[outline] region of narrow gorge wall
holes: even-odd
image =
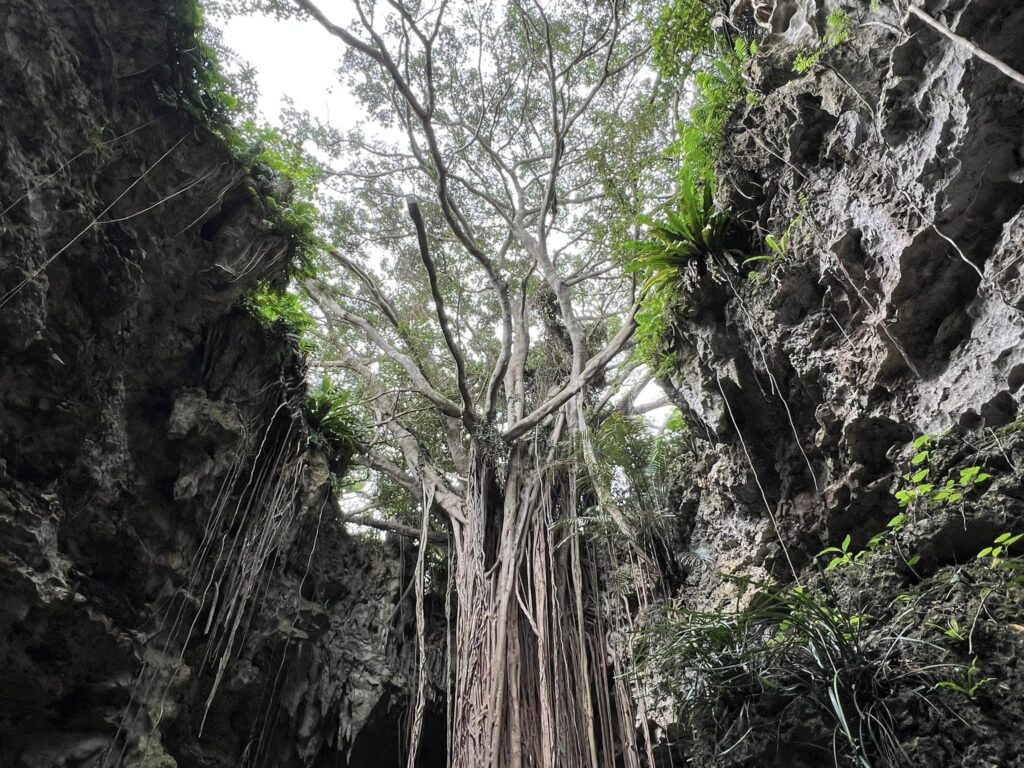
[[[707,609],[730,604],[737,586],[720,575],[807,581],[833,591],[844,608],[934,647],[930,657],[968,665],[974,656],[995,682],[988,702],[951,699],[941,713],[908,701],[899,732],[912,765],[1018,765],[1024,671],[1019,664],[1024,606],[1019,588],[995,591],[975,557],[1001,533],[1024,530],[1020,399],[1024,382],[1024,324],[1021,267],[1024,245],[1024,88],[917,19],[867,2],[805,3],[812,28],[824,33],[826,14],[841,7],[852,15],[848,41],[825,52],[805,75],[793,71],[795,55],[823,45],[818,36],[770,36],[749,69],[754,93],[731,122],[719,163],[720,193],[756,238],[745,257],[767,252],[773,257],[716,284],[710,277],[683,295],[672,324],[675,365],[668,387],[705,444],[694,467],[695,486],[682,500],[679,523],[706,564],[693,569],[682,595],[690,606]],[[771,723],[725,758],[711,759],[706,744],[681,747],[676,758],[698,755],[698,765],[832,765],[831,725],[800,709],[767,715]],[[932,0],[922,5],[930,15],[1017,70],[1024,69],[1024,7],[1007,0]],[[936,436],[926,466],[939,487],[965,467],[981,467],[994,478],[960,502],[901,506],[896,492],[914,491],[911,440],[926,433]],[[858,552],[902,510],[909,520],[891,539],[904,557],[883,553],[819,578],[815,553],[850,536],[850,552]],[[941,629],[952,620],[975,622],[971,648],[946,656]],[[769,232],[779,238],[790,232],[784,255],[755,242]],[[897,598],[914,607],[901,614]]]
[[[895,503],[890,490],[897,467],[891,450],[905,447],[914,436],[958,427],[980,436],[1015,421],[1024,373],[1024,322],[1019,270],[1024,238],[1024,95],[1020,86],[918,22],[905,31],[892,11],[871,12],[867,2],[856,3],[851,40],[825,54],[809,75],[793,72],[794,46],[772,41],[752,66],[754,100],[733,120],[720,161],[721,189],[750,232],[780,236],[790,229],[788,252],[751,276],[682,301],[674,325],[677,370],[672,375],[677,400],[691,413],[695,433],[718,445],[715,468],[697,517],[704,536],[730,537],[721,526],[736,525],[742,541],[772,538],[756,473],[773,508],[782,501],[780,524],[802,568],[824,537],[881,523]],[[930,2],[931,11],[989,52],[1020,68],[1023,10],[1011,2]],[[740,442],[741,433],[753,461],[753,471]],[[820,19],[834,4],[821,5]]]
[[[190,31],[169,3],[15,1],[0,3],[0,440],[0,764],[7,766],[250,766],[399,764],[408,660],[403,631],[409,608],[400,600],[409,574],[396,544],[363,545],[345,536],[327,504],[328,460],[309,448],[303,416],[305,364],[286,333],[264,328],[239,303],[256,281],[280,279],[290,254],[290,243],[274,233],[267,195],[282,197],[272,173],[243,168],[219,139],[173,103],[191,76],[174,47]]]

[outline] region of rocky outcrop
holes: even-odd
[[[815,553],[851,534],[851,551],[859,551],[902,510],[895,492],[913,490],[910,441],[920,434],[944,435],[933,452],[930,481],[942,484],[967,467],[981,467],[998,479],[954,502],[910,504],[908,523],[898,534],[905,560],[857,567],[833,576],[833,588],[884,625],[895,618],[889,602],[903,592],[922,606],[905,629],[925,643],[937,641],[920,631],[929,621],[946,626],[951,615],[986,618],[977,603],[994,589],[983,576],[961,575],[978,552],[1003,531],[1024,531],[1024,512],[1017,432],[1024,363],[1024,320],[1019,269],[1024,250],[1024,88],[913,17],[902,18],[887,4],[814,2],[819,33],[829,12],[840,7],[851,13],[848,42],[827,49],[807,74],[793,72],[796,50],[781,36],[769,37],[750,71],[756,93],[734,116],[720,161],[720,193],[753,236],[749,256],[764,254],[763,235],[790,233],[787,252],[735,275],[703,305],[680,306],[673,323],[673,350],[679,362],[668,389],[689,414],[693,433],[707,440],[689,503],[690,548],[709,553],[708,567],[693,571],[685,595],[692,606],[717,607],[736,590],[720,573],[760,579],[815,580]],[[1022,709],[1021,673],[1014,661],[1024,637],[1000,624],[1021,615],[1020,589],[997,592],[1014,607],[985,625],[986,641],[971,644],[980,664],[1000,685],[999,703],[942,703],[965,717],[907,712],[900,735],[917,765],[1010,765],[1017,748],[998,723]],[[1024,69],[1024,10],[1015,1],[929,0],[923,8],[942,23],[1018,70]],[[723,765],[831,765],[821,750],[801,759],[795,742],[813,740],[805,727],[791,729],[788,752],[776,739],[737,749]],[[980,584],[973,590],[949,586],[971,578]],[[949,658],[967,666],[966,645]],[[949,604],[942,604],[943,584],[950,588]]]
[[[0,463],[0,764],[7,766],[193,766],[378,764],[397,765],[408,659],[404,589],[408,574],[396,544],[361,544],[344,534],[325,501],[330,484],[326,458],[310,449],[303,415],[305,364],[286,334],[261,326],[239,303],[256,281],[280,279],[290,244],[274,231],[264,189],[269,180],[250,175],[219,139],[176,103],[175,91],[190,80],[175,44],[190,31],[166,3],[0,2]]]
[[[858,3],[849,42],[826,52],[812,72],[801,77],[792,71],[793,48],[772,44],[752,66],[757,97],[735,118],[721,158],[722,192],[755,237],[750,255],[758,254],[757,236],[790,232],[789,252],[762,268],[734,277],[703,306],[681,307],[672,326],[678,366],[670,380],[676,397],[692,415],[695,434],[720,444],[701,517],[709,527],[747,516],[741,540],[775,533],[754,533],[769,509],[778,515],[800,566],[821,542],[858,520],[868,527],[879,524],[895,502],[879,504],[876,487],[888,498],[896,467],[892,453],[921,433],[937,433],[954,426],[982,434],[1016,420],[1024,369],[1024,322],[1016,295],[1022,244],[1024,141],[1018,120],[1023,103],[1020,86],[930,29]],[[929,9],[986,50],[1020,68],[1019,9],[1010,3],[948,2]]]
[[[255,177],[174,96],[190,79],[175,53],[181,22],[160,3],[0,1],[0,481],[0,764],[16,766],[401,766],[412,668],[409,583],[412,554],[397,541],[353,539],[343,531],[328,502],[330,458],[310,447],[303,415],[305,365],[286,334],[257,322],[238,302],[257,281],[280,278],[290,245],[275,233],[264,197],[275,180]],[[891,727],[912,765],[1015,766],[1024,687],[1022,601],[1014,570],[975,557],[1005,532],[1024,532],[1024,440],[1019,411],[1024,375],[1024,134],[1024,90],[932,30],[862,0],[843,4],[853,17],[850,37],[802,75],[793,72],[794,44],[808,45],[837,3],[800,1],[794,29],[776,29],[750,67],[756,93],[734,116],[721,160],[721,193],[753,236],[748,256],[763,253],[762,236],[790,231],[786,253],[697,290],[672,320],[676,368],[667,385],[703,443],[671,498],[675,538],[658,555],[682,603],[715,610],[738,595],[732,576],[806,583],[871,626],[864,653],[900,674],[934,662],[961,688],[985,680],[970,696],[950,688],[878,689],[896,719]],[[831,766],[837,725],[809,704],[768,697],[746,713],[752,728],[735,745],[691,738],[691,723],[668,724],[652,707],[653,754],[666,765]],[[935,0],[926,11],[1017,69],[1024,69],[1024,11],[1010,0]],[[431,693],[420,764],[444,763],[443,608],[429,602]],[[881,531],[889,532],[855,564],[817,574],[815,553],[849,537],[857,554]],[[916,466],[910,442],[923,433],[936,435]],[[958,499],[934,497],[952,479]]]

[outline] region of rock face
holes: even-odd
[[[986,573],[974,589],[959,587],[962,567],[1003,531],[1024,532],[1024,498],[1017,431],[1024,370],[1024,322],[1020,270],[1024,249],[1024,88],[913,17],[900,18],[887,3],[811,1],[819,34],[830,11],[841,7],[850,13],[849,41],[824,51],[818,63],[803,76],[792,71],[796,50],[781,35],[771,36],[750,68],[756,93],[733,119],[719,164],[720,194],[754,235],[748,256],[767,252],[759,238],[789,232],[787,253],[730,277],[720,290],[697,292],[704,300],[680,306],[672,327],[677,366],[668,387],[707,446],[694,473],[698,487],[682,505],[690,550],[708,553],[708,567],[692,572],[685,594],[695,608],[717,607],[736,590],[720,573],[762,579],[815,580],[814,554],[851,536],[851,551],[859,551],[902,510],[909,518],[896,537],[907,557],[896,563],[886,554],[831,573],[832,588],[884,627],[895,629],[892,599],[909,594],[915,607],[905,630],[922,641],[942,646],[943,632],[923,627],[983,616],[971,645],[934,653],[966,667],[974,656],[994,681],[990,701],[942,700],[943,715],[906,710],[899,735],[916,765],[1018,765],[1019,746],[1000,723],[1022,715],[1021,632],[1022,595],[1019,588],[993,592]],[[922,6],[931,16],[1019,71],[1024,69],[1024,8],[1009,0],[931,0]],[[771,725],[778,738],[753,737],[725,758],[712,758],[699,746],[680,752],[702,765],[832,765],[831,749],[801,750],[796,743],[817,741],[796,723],[798,707]],[[981,466],[995,478],[953,502],[919,497],[903,508],[895,493],[959,478],[961,469]],[[936,434],[930,457],[911,467],[913,438]],[[997,593],[1004,611],[987,619],[978,602]],[[931,475],[917,483],[903,475],[925,467]]]
[[[255,281],[279,278],[290,248],[271,226],[260,179],[253,179],[217,138],[172,102],[174,90],[189,78],[174,50],[182,27],[164,3],[19,1],[0,3],[0,472],[0,764],[6,766],[189,766],[398,764],[408,658],[404,632],[409,610],[402,597],[409,572],[395,544],[362,545],[346,536],[326,503],[329,481],[326,458],[309,449],[303,416],[305,365],[285,334],[261,326],[238,302]]]

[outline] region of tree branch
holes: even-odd
[[[1024,86],[1024,75],[990,54],[986,52],[970,41],[954,32],[929,15],[921,8],[911,5],[908,9],[908,13],[915,16],[933,29],[967,50],[976,57],[996,68],[1005,75],[1019,84]]]
[[[407,373],[416,389],[445,415],[461,418],[462,412],[459,406],[436,390],[430,383],[415,361],[394,347],[369,321],[346,310],[331,297],[316,283],[307,279],[303,285],[307,292],[317,300],[325,311],[329,310],[336,318],[347,324],[360,329],[386,356],[401,367]]]
[[[578,376],[574,376],[562,389],[527,416],[518,421],[502,434],[502,438],[509,442],[521,436],[536,426],[545,418],[564,404],[599,374],[607,365],[625,346],[631,337],[636,327],[636,314],[640,307],[639,301],[631,308],[627,321],[606,348],[589,360]]]
[[[467,430],[472,431],[476,421],[471,394],[467,385],[465,364],[462,353],[452,334],[450,324],[438,283],[436,266],[430,255],[424,222],[415,196],[409,195],[406,199],[408,210],[415,226],[421,259],[427,272],[430,289],[439,325],[445,341],[456,367],[456,381],[463,403],[462,420]]]

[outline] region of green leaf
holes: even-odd
[[[890,520],[887,524],[887,528],[897,529],[901,528],[905,524],[906,517],[904,513],[899,513]]]
[[[993,547],[989,546],[984,548],[977,554],[976,559],[981,559],[989,556],[993,552]]]
[[[930,472],[930,469],[926,468],[916,471],[911,477],[911,481],[917,484],[922,482],[926,478],[927,478]]]
[[[960,470],[960,481],[961,485],[965,486],[970,484],[980,471],[980,466],[972,466]]]
[[[931,436],[927,434],[923,434],[914,440],[912,444],[913,451],[920,451],[925,445],[929,444],[931,440]]]
[[[929,451],[925,450],[917,453],[911,460],[911,464],[915,466],[919,466],[926,461],[929,455]]]

